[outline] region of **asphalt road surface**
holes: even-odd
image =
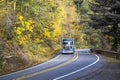
[[[89,53],[89,49],[77,49],[75,53],[76,54],[60,54],[54,58],[48,61],[38,65],[22,70],[12,73],[1,76],[0,75],[0,80],[75,80],[79,77],[85,77],[87,75],[91,74],[95,71],[99,70],[103,65],[102,63],[101,65],[102,57],[99,56],[94,54]]]

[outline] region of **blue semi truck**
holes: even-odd
[[[75,52],[74,45],[74,39],[72,38],[63,38],[62,41],[62,54],[73,53]]]

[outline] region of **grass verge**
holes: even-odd
[[[42,58],[41,59],[41,60],[34,62],[24,65],[22,65],[14,69],[11,69],[0,71],[0,76],[3,75],[7,74],[18,71],[24,69],[37,65],[42,63],[46,61],[51,59],[51,58],[55,57],[56,53],[60,50],[56,50],[50,53],[52,54],[46,57]]]
[[[120,60],[114,58],[108,57],[107,56],[107,61],[110,62],[115,62],[120,63]]]

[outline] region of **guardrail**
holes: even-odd
[[[96,54],[100,54],[103,55],[117,59],[119,59],[120,61],[120,53],[118,52],[111,51],[103,50],[95,49],[91,49],[91,53],[92,52]]]

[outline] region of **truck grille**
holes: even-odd
[[[70,46],[65,46],[66,51],[67,50],[70,50]]]

